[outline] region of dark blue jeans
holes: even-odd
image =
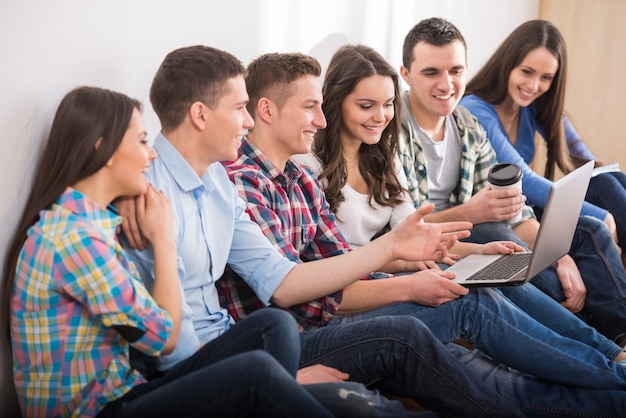
[[[610,173],[605,173],[592,177],[586,195],[585,200],[609,211],[614,217],[616,222],[619,245],[622,249],[626,251],[626,175],[621,172],[614,172]]]
[[[575,261],[587,289],[587,294],[584,310],[576,315],[591,323],[597,330],[608,338],[614,341],[626,334],[626,274],[620,256],[609,232],[604,223],[594,218],[583,216],[579,220],[572,243],[569,254]],[[509,240],[517,242],[524,246],[518,236],[503,223],[487,223],[474,226],[472,234],[468,239],[472,242],[483,243],[495,240]],[[555,269],[551,266],[532,279],[531,283],[558,302],[562,302],[565,298]]]
[[[477,380],[488,382],[502,395],[516,403],[528,417],[597,417],[624,417],[626,409],[626,392],[619,390],[605,390],[586,389],[578,387],[553,384],[504,366],[478,350],[469,351],[463,347],[451,343],[446,346],[459,360],[466,367],[475,375]]]
[[[520,411],[510,402],[495,391],[492,385],[475,377],[439,342],[422,322],[414,317],[399,316],[382,316],[346,323],[336,323],[337,318],[325,327],[301,333],[302,347],[301,366],[322,364],[339,369],[350,374],[350,380],[362,383],[368,387],[378,389],[383,393],[412,398],[426,408],[444,416],[455,417],[512,417],[521,416]],[[391,413],[385,414],[379,409],[368,415],[355,412],[351,416],[402,416]]]
[[[110,403],[98,414],[98,418],[121,417],[227,417],[233,416],[260,417],[293,417],[297,416],[320,417],[332,417],[331,413],[325,408],[302,386],[297,383],[294,378],[299,360],[300,346],[295,320],[286,312],[274,309],[262,309],[235,325],[226,333],[205,345],[191,357],[173,367],[164,376],[137,386],[120,398]]]

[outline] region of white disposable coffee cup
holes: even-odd
[[[493,188],[511,188],[522,189],[522,179],[523,173],[517,164],[511,163],[500,163],[491,167],[488,176],[488,180],[492,187]],[[513,218],[507,221],[510,224],[515,224],[521,221],[522,211],[520,210],[518,214]]]

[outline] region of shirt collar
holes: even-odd
[[[68,187],[57,200],[55,204],[64,208],[79,216],[87,219],[100,228],[110,231],[114,234],[116,229],[122,222],[122,217],[118,215],[116,209],[111,205],[107,208],[102,207],[99,203],[75,189]]]
[[[257,164],[266,174],[271,180],[278,180],[285,179],[287,182],[296,180],[302,176],[302,172],[299,165],[288,158],[284,173],[278,168],[263,154],[261,150],[257,147],[245,137],[242,142],[242,145],[240,149],[240,153],[245,155]]]

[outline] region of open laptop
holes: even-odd
[[[456,272],[456,278],[452,280],[466,287],[478,287],[520,285],[526,282],[560,258],[569,252],[594,165],[592,160],[552,184],[540,225],[533,252],[519,253],[508,255],[489,255],[477,254],[471,255],[461,260],[446,270]]]

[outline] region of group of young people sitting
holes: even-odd
[[[59,105],[5,263],[5,304],[14,359],[14,379],[23,416],[161,417],[250,416],[267,417],[409,417],[622,416],[626,410],[626,275],[618,246],[621,215],[613,207],[595,210],[601,220],[581,215],[570,253],[524,286],[468,289],[452,281],[444,266],[472,253],[506,254],[532,249],[539,222],[523,191],[488,187],[487,172],[499,159],[481,122],[459,103],[466,91],[467,47],[459,29],[445,19],[428,18],[415,25],[406,36],[399,73],[376,51],[364,45],[344,45],[335,52],[322,79],[318,60],[302,53],[267,53],[246,66],[228,52],[201,45],[179,48],[166,55],[151,84],[150,100],[162,128],[150,146],[139,103],[126,95],[97,87],[78,87],[67,94]],[[556,85],[562,88],[565,74],[564,43],[553,24],[538,20],[521,25],[503,44],[516,61],[501,83],[509,88],[493,104],[497,115],[517,114],[540,99]],[[526,26],[549,33],[536,44],[512,42]],[[528,58],[547,51],[558,64],[547,70]],[[407,408],[394,397],[412,398],[424,409]],[[506,223],[522,211],[520,223]],[[410,86],[402,93],[400,77]],[[557,41],[560,56],[550,52]],[[454,342],[463,338],[472,349]]]

